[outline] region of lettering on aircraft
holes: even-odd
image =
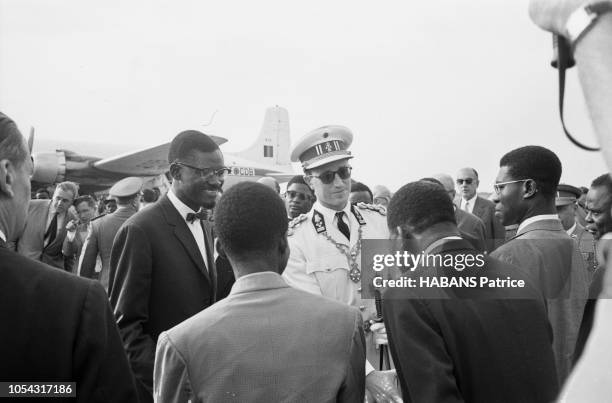
[[[232,166],[229,175],[234,176],[255,176],[255,170],[254,168],[246,167],[242,167]]]

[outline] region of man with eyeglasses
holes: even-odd
[[[206,219],[206,209],[213,208],[228,170],[224,165],[224,158],[218,146],[209,136],[194,130],[187,130],[179,134],[172,140],[168,154],[172,184],[169,192],[153,205],[135,214],[124,223],[114,239],[111,255],[109,286],[109,295],[128,357],[137,380],[141,402],[152,402],[153,373],[156,343],[160,333],[174,326],[216,302],[216,274],[211,223]]]
[[[291,220],[295,218],[301,214],[305,214],[309,212],[316,198],[315,197],[313,191],[306,183],[303,175],[296,175],[287,183],[287,190],[285,194],[285,200],[288,217]]]
[[[564,230],[555,208],[555,197],[562,170],[561,162],[553,152],[541,146],[526,146],[511,151],[503,156],[500,161],[500,167],[494,187],[496,208],[500,210],[504,225],[519,224],[516,236],[494,251],[491,256],[516,265],[530,272],[537,286],[547,300],[547,311],[553,334],[553,346],[559,383],[563,384],[570,371],[580,325],[588,292],[588,282],[584,262],[575,243]]]
[[[495,207],[493,203],[488,200],[478,196],[477,191],[479,185],[478,172],[473,168],[461,168],[456,175],[457,192],[460,196],[457,205],[460,209],[475,215],[480,218],[485,226],[485,238],[487,246],[487,251],[490,252],[503,243],[505,238],[505,229],[495,216]]]
[[[283,275],[288,284],[293,287],[340,301],[359,308],[365,323],[376,317],[374,301],[361,299],[361,266],[360,255],[362,239],[389,239],[385,208],[361,203],[352,206],[349,202],[351,186],[351,167],[348,160],[353,157],[348,149],[354,137],[348,128],[336,125],[320,127],[305,135],[293,149],[291,156],[293,162],[301,162],[305,175],[305,181],[312,188],[317,199],[310,211],[297,217],[290,223],[288,234],[290,249],[289,261]],[[374,370],[372,364],[378,365],[378,353],[375,349],[375,341],[386,344],[386,335],[383,324],[376,323],[366,337],[368,363],[366,365],[366,394],[378,401],[399,401],[399,393],[396,386],[394,373]]]

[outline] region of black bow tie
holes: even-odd
[[[190,223],[192,223],[197,220],[204,220],[208,218],[208,211],[201,207],[196,213],[191,213],[191,212],[186,215],[186,220]]]

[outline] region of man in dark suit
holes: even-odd
[[[280,275],[285,269],[289,256],[287,234],[288,222],[283,202],[274,191],[261,184],[244,182],[231,187],[224,195],[215,210],[215,229],[237,279],[228,297],[159,336],[155,366],[155,399],[160,402],[179,403],[190,401],[205,402],[363,402],[365,389],[365,342],[361,314],[357,309],[333,300],[289,287]],[[320,329],[325,323],[331,324],[322,335]]]
[[[33,170],[30,155],[25,141],[12,120],[0,112],[0,324],[0,379],[4,382],[76,382],[76,398],[57,399],[57,401],[98,402],[136,402],[137,398],[134,382],[105,293],[98,284],[54,269],[46,264],[25,257],[7,248],[6,244],[18,238],[24,229],[30,196],[30,176]]]
[[[478,250],[485,251],[487,249],[484,224],[481,219],[476,216],[475,215],[454,206],[455,216],[458,228],[464,237],[468,239],[474,246]],[[451,176],[446,174],[438,174],[433,176],[444,188],[452,201],[455,199],[456,193],[453,180]]]
[[[383,316],[386,324],[392,356],[397,369],[405,402],[447,402],[451,401],[482,402],[546,402],[554,400],[558,389],[553,352],[551,346],[552,337],[546,317],[543,299],[526,274],[520,268],[489,258],[461,237],[456,225],[452,201],[441,187],[424,181],[408,183],[395,193],[389,205],[387,219],[392,237],[402,241],[402,249],[416,255],[440,256],[444,261],[467,262],[470,256],[475,263],[482,258],[482,264],[461,269],[456,262],[455,267],[420,266],[406,275],[422,285],[421,278],[438,279],[450,278],[456,280],[476,278],[477,287],[425,287],[388,288],[383,295]],[[480,286],[482,277],[487,281],[508,278],[525,281],[524,287],[513,288]]]
[[[479,185],[478,172],[473,168],[464,168],[459,170],[456,176],[457,189],[460,197],[456,204],[460,209],[473,214],[480,218],[484,224],[485,228],[485,237],[487,244],[487,251],[490,252],[503,243],[505,238],[505,229],[495,217],[495,205],[491,202],[477,195],[477,190]]]
[[[51,200],[32,200],[29,205],[28,215],[25,229],[17,243],[17,251],[26,257],[44,262],[57,268],[65,269],[65,260],[62,252],[63,244],[67,234],[66,226],[77,218],[69,209],[78,194],[78,185],[73,182],[63,182],[58,184]]]
[[[81,276],[99,280],[108,292],[109,284],[110,259],[114,238],[122,224],[129,218],[137,212],[138,200],[139,193],[143,184],[142,178],[134,177],[129,177],[121,180],[111,187],[109,193],[112,197],[116,198],[118,207],[114,212],[100,217],[92,222],[80,260],[78,274]],[[96,272],[96,265],[98,254],[102,263],[100,272]]]
[[[555,205],[556,189],[560,179],[562,170],[561,162],[553,152],[543,147],[535,146],[526,146],[508,152],[500,159],[500,167],[494,187],[496,195],[496,208],[500,210],[504,225],[519,224],[516,236],[497,249],[492,256],[527,269],[536,281],[539,289],[547,300],[548,317],[553,331],[553,346],[560,385],[564,382],[570,370],[579,330],[588,293],[588,280],[584,262],[576,244],[567,234],[561,225]]]
[[[172,141],[168,155],[172,185],[168,193],[153,205],[135,214],[124,223],[115,237],[111,253],[111,265],[109,295],[128,356],[137,380],[142,402],[152,401],[153,371],[156,341],[160,333],[172,327],[214,303],[216,299],[216,274],[213,255],[213,240],[210,223],[205,219],[207,209],[213,208],[217,197],[229,169],[224,166],[223,156],[218,146],[211,138],[200,132],[190,130],[179,133]]]

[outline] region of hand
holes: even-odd
[[[404,403],[397,387],[397,376],[395,370],[389,370],[387,371],[372,371],[366,378],[366,393],[365,400],[367,403],[374,402],[381,402]]]
[[[375,322],[371,324],[370,329],[373,335],[374,341],[377,349],[379,345],[388,345],[388,340],[387,335],[384,323],[380,322]]]
[[[565,35],[565,25],[570,14],[584,4],[587,3],[587,0],[530,0],[529,7],[529,14],[533,22],[541,28],[554,34]]]
[[[69,232],[73,232],[76,231],[77,227],[77,221],[75,220],[71,220],[66,226],[66,230]]]

